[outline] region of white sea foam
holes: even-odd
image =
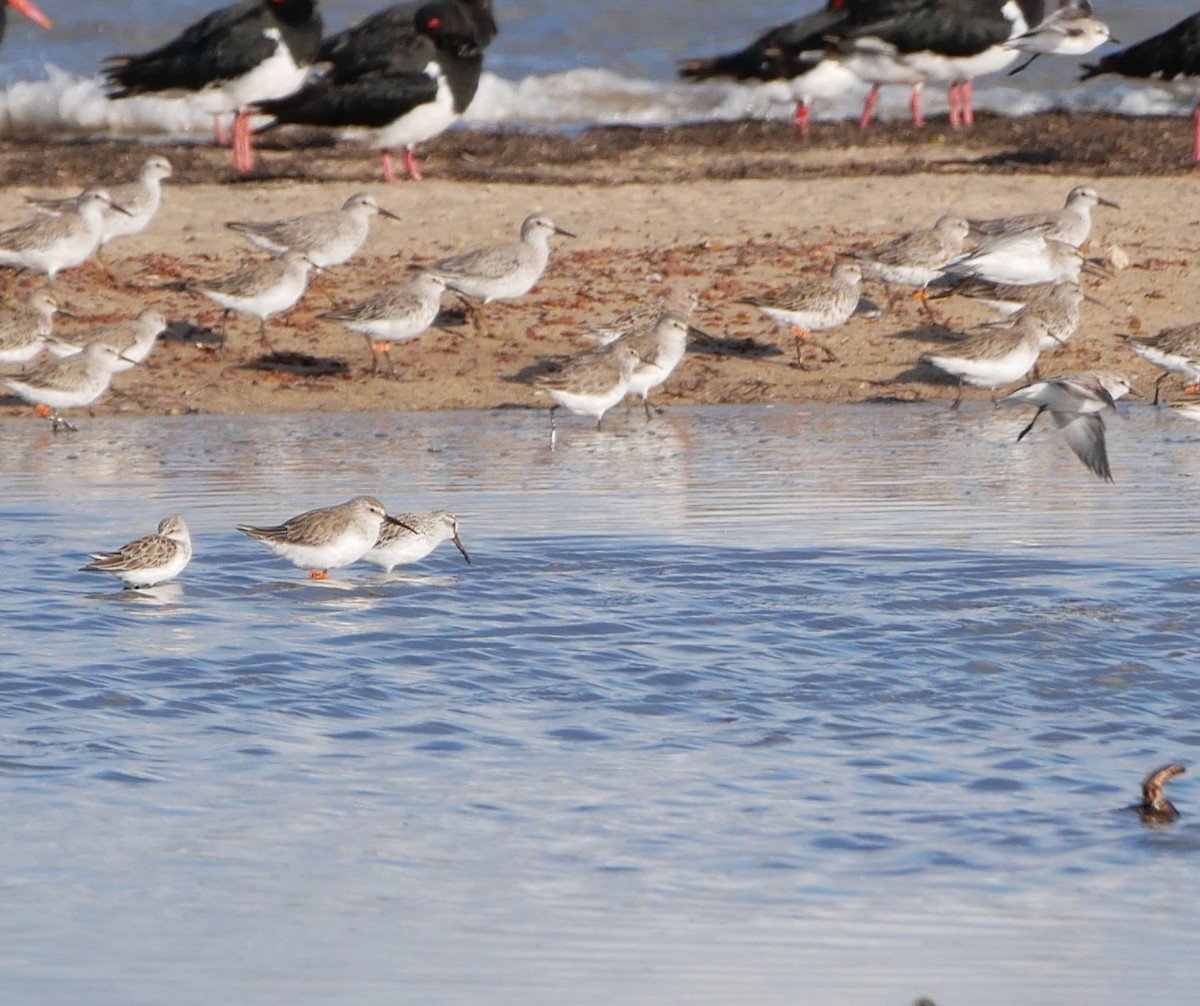
[[[689,122],[788,118],[793,108],[772,97],[772,90],[759,84],[707,83],[701,85],[627,77],[606,69],[577,69],[509,81],[485,72],[477,95],[463,121],[484,126],[523,125],[564,128],[592,125],[668,125]],[[51,66],[43,79],[17,81],[0,90],[0,138],[84,136],[203,138],[211,131],[211,119],[192,98],[139,97],[115,101],[106,98],[100,77],[77,77]],[[1190,115],[1195,98],[1190,91],[1105,77],[1057,91],[1020,89],[1001,82],[976,86],[976,109],[1003,115],[1023,116],[1055,110],[1083,112],[1106,111],[1129,116]],[[812,117],[824,121],[855,118],[860,110],[865,87],[852,89],[835,99],[816,103]],[[881,119],[905,119],[908,115],[906,87],[885,88],[877,112]],[[943,88],[927,87],[923,96],[924,109],[933,116],[946,111],[946,96]]]

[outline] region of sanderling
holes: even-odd
[[[387,362],[389,376],[399,378],[389,354],[391,344],[417,338],[436,321],[445,284],[440,276],[430,273],[418,272],[405,280],[382,288],[358,304],[321,315],[321,317],[337,321],[349,329],[361,333],[366,338],[371,354],[371,373],[377,369],[377,353],[382,352]]]
[[[361,248],[368,236],[372,217],[378,214],[394,220],[400,219],[397,215],[381,207],[371,194],[359,193],[348,198],[339,209],[312,213],[266,222],[228,222],[225,226],[249,239],[256,246],[277,255],[291,249],[305,255],[315,268],[321,269],[339,265],[347,261]]]
[[[299,301],[306,288],[311,262],[303,253],[289,250],[277,257],[262,261],[250,262],[234,272],[210,281],[188,284],[186,289],[203,294],[224,307],[221,336],[224,341],[225,323],[231,310],[260,318],[260,340],[268,349],[272,348],[266,334],[266,319],[272,315],[287,310]]]
[[[119,351],[122,357],[114,368],[114,372],[123,372],[145,359],[154,347],[159,336],[167,327],[167,321],[162,312],[154,308],[146,308],[132,321],[126,321],[96,325],[80,331],[72,332],[69,338],[58,337],[47,341],[47,347],[54,355],[62,357],[81,352],[88,343],[99,342],[108,345]]]
[[[839,263],[833,266],[830,276],[799,283],[777,294],[743,298],[742,302],[754,305],[794,337],[798,366],[802,366],[801,344],[812,331],[823,331],[843,325],[853,313],[859,303],[862,269],[856,263]],[[823,351],[829,361],[837,361],[837,356],[826,346],[812,339],[813,344]]]
[[[187,525],[179,515],[172,515],[160,521],[156,533],[139,538],[112,552],[93,553],[89,556],[93,561],[82,567],[81,571],[105,572],[114,574],[130,588],[150,587],[176,578],[187,565],[192,555],[192,543]]]
[[[100,236],[96,256],[104,265],[99,249],[116,238],[138,234],[147,227],[161,205],[162,193],[161,182],[172,175],[172,167],[168,159],[160,155],[153,155],[144,162],[135,181],[113,185],[105,189],[112,201],[120,210],[110,206],[102,207]],[[76,199],[41,199],[29,198],[29,202],[41,211],[57,216],[72,209]]]
[[[555,410],[560,406],[577,415],[589,416],[597,418],[597,429],[601,429],[603,414],[622,400],[628,392],[634,370],[642,361],[635,349],[618,343],[574,358],[558,372],[537,375],[533,382],[536,388],[550,396],[555,404],[550,407],[551,433],[551,447],[555,441]]]
[[[1051,225],[1045,233],[1046,239],[1061,241],[1078,248],[1084,244],[1090,235],[1092,224],[1091,212],[1098,204],[1119,209],[1119,204],[1100,196],[1093,186],[1077,186],[1068,193],[1064,207],[1057,211],[1028,213],[984,220],[971,220],[970,225],[973,231],[989,236],[1021,231],[1031,227]]]
[[[549,261],[551,235],[558,234],[574,237],[573,233],[558,226],[546,215],[537,214],[527,217],[522,224],[518,241],[488,247],[434,262],[417,264],[412,267],[441,276],[447,287],[471,299],[485,304],[494,300],[516,298],[528,292],[542,275]],[[483,320],[479,307],[475,307],[476,322]]]
[[[959,379],[959,392],[952,407],[957,408],[961,400],[962,383],[993,390],[1020,379],[1035,365],[1040,352],[1041,343],[1047,332],[1045,323],[1035,316],[1028,316],[1013,327],[986,331],[949,347],[944,351],[923,354],[920,359]]]
[[[50,416],[55,432],[61,426],[73,432],[76,428],[57,414],[61,409],[85,406],[99,398],[109,386],[113,374],[123,360],[117,349],[102,343],[92,343],[79,353],[59,359],[48,360],[20,377],[10,377],[3,380],[4,384],[22,399],[36,406],[39,412]]]
[[[1187,325],[1170,328],[1148,337],[1130,335],[1125,337],[1127,343],[1134,352],[1163,371],[1155,383],[1155,392],[1153,404],[1158,405],[1160,385],[1171,374],[1181,375],[1187,383],[1185,393],[1200,389],[1200,322]]]
[[[0,264],[45,273],[52,281],[57,272],[80,264],[93,254],[99,245],[105,209],[111,207],[119,212],[126,212],[101,189],[88,189],[74,200],[74,205],[57,216],[40,215],[0,233]]]
[[[395,515],[400,524],[385,523],[381,528],[375,545],[361,559],[390,573],[395,566],[417,562],[429,554],[443,541],[452,541],[467,563],[472,562],[459,537],[457,518],[444,509],[428,513],[407,513]]]
[[[1069,446],[1090,470],[1106,481],[1113,481],[1106,451],[1103,421],[1099,413],[1108,408],[1115,410],[1115,402],[1132,391],[1132,384],[1122,375],[1101,370],[1060,375],[1036,381],[1009,394],[1001,401],[1011,404],[1032,404],[1038,407],[1033,418],[1017,437],[1018,442],[1029,433],[1043,412],[1049,411],[1056,425],[1063,433]]]
[[[1040,55],[1085,55],[1111,40],[1111,31],[1108,25],[1094,16],[1090,0],[1060,0],[1056,9],[1044,17],[1040,23],[1007,41],[1005,47],[1031,54],[1028,59],[1008,72],[1009,77],[1023,70]]]
[[[0,363],[7,364],[18,363],[23,365],[35,356],[46,344],[52,333],[53,315],[63,309],[58,299],[50,290],[40,289],[32,292],[24,302],[0,304]]]
[[[626,394],[638,394],[642,397],[644,411],[647,421],[652,417],[647,399],[650,391],[664,383],[683,358],[690,329],[682,317],[672,313],[663,313],[651,328],[635,330],[608,345],[631,347],[637,354],[640,360],[635,366],[630,378]],[[598,352],[608,351],[606,347]]]
[[[848,254],[860,264],[864,272],[874,275],[885,283],[923,288],[942,274],[945,265],[960,254],[970,226],[963,217],[948,214],[939,218],[931,228],[915,230],[876,247]]]
[[[310,579],[327,579],[329,569],[346,566],[360,559],[374,546],[385,523],[401,524],[398,519],[388,515],[382,503],[374,497],[359,496],[338,505],[307,511],[276,526],[264,527],[237,525],[238,530],[262,542],[268,549],[301,569],[308,570]]]
[[[1177,763],[1169,763],[1154,770],[1146,776],[1142,784],[1142,793],[1141,800],[1130,808],[1136,811],[1144,822],[1150,824],[1165,824],[1174,821],[1180,816],[1178,810],[1166,796],[1164,790],[1165,785],[1173,778],[1186,773],[1185,767]]]

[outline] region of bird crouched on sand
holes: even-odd
[[[398,35],[389,50],[379,51],[379,39],[370,32],[351,29],[340,37],[339,44],[327,47],[328,57],[318,78],[290,97],[258,103],[257,109],[275,120],[263,130],[290,124],[366,131],[380,150],[384,179],[391,183],[395,178],[391,149],[403,148],[405,169],[412,180],[422,179],[415,155],[416,146],[444,132],[465,112],[477,90],[482,69],[484,47],[491,37],[468,6],[453,0],[435,0],[414,10],[408,30]],[[485,18],[495,35],[489,11]]]

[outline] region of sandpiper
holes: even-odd
[[[222,323],[221,337],[223,342],[225,333],[225,324],[231,310],[260,318],[259,336],[262,344],[271,350],[271,344],[266,335],[266,319],[272,315],[287,310],[299,301],[306,288],[311,262],[303,253],[288,250],[280,256],[263,261],[250,262],[234,272],[210,281],[188,284],[187,289],[205,295],[225,308]]]
[[[443,509],[429,513],[407,513],[395,515],[400,523],[384,523],[375,544],[361,559],[390,573],[395,566],[417,562],[429,554],[443,541],[452,541],[467,563],[472,562],[459,537],[457,518]]]
[[[123,372],[145,359],[154,347],[159,336],[167,327],[167,321],[162,312],[154,308],[146,308],[133,320],[93,326],[83,330],[71,333],[69,338],[58,337],[47,341],[47,348],[58,357],[69,356],[82,351],[88,343],[99,342],[108,345],[118,350],[121,356],[113,372]]]
[[[91,343],[81,352],[64,358],[47,361],[19,377],[6,378],[3,383],[22,399],[36,406],[39,413],[50,417],[55,432],[61,427],[74,431],[75,427],[58,415],[61,409],[86,406],[99,398],[109,386],[113,374],[122,361],[120,353],[115,349],[102,343]]]
[[[23,302],[0,304],[0,364],[18,363],[23,365],[37,355],[46,344],[52,333],[53,315],[62,309],[60,302],[53,292],[43,289],[34,290]]]
[[[358,304],[321,315],[321,317],[340,322],[348,329],[361,333],[366,338],[371,354],[371,374],[377,370],[377,353],[382,352],[386,360],[389,375],[399,379],[390,356],[390,344],[417,338],[436,321],[445,284],[441,277],[431,273],[417,272],[406,280],[384,287]]]
[[[1029,433],[1042,413],[1048,410],[1057,427],[1063,432],[1069,446],[1090,470],[1105,481],[1113,481],[1106,451],[1104,423],[1099,413],[1106,409],[1116,409],[1115,402],[1132,391],[1132,384],[1122,375],[1100,370],[1061,375],[1036,381],[1007,395],[1002,401],[1011,404],[1035,404],[1038,408],[1033,418],[1017,437],[1018,443]]]
[[[371,194],[359,193],[348,198],[339,209],[318,212],[265,222],[228,222],[225,226],[249,239],[255,245],[271,253],[280,254],[290,249],[305,255],[315,268],[321,269],[339,265],[350,259],[361,247],[368,237],[371,219],[378,214],[397,221],[399,216],[380,206]]]
[[[664,383],[681,361],[685,353],[690,328],[681,316],[668,312],[661,315],[650,329],[636,329],[614,341],[611,346],[625,346],[633,349],[640,358],[630,377],[627,393],[641,395],[646,420],[651,420],[651,412],[647,401],[649,392]]]
[[[1051,225],[1045,233],[1046,239],[1061,241],[1078,248],[1084,244],[1090,235],[1092,224],[1091,210],[1100,205],[1120,209],[1118,204],[1101,196],[1093,186],[1077,186],[1068,193],[1064,206],[1060,211],[1035,212],[991,219],[970,221],[971,230],[989,236],[1018,232],[1031,227]]]
[[[168,159],[160,155],[153,155],[143,163],[135,180],[110,186],[105,189],[115,206],[103,206],[101,214],[101,226],[96,258],[104,264],[99,251],[107,243],[117,238],[138,234],[148,226],[161,205],[162,193],[162,181],[172,175],[172,167]],[[31,204],[43,212],[57,216],[72,209],[77,199],[30,199]]]
[[[536,388],[551,397],[555,403],[550,409],[552,448],[555,441],[555,411],[560,406],[577,415],[596,417],[597,429],[601,428],[603,416],[609,409],[620,402],[628,392],[634,369],[643,361],[632,347],[615,344],[602,350],[590,352],[574,358],[557,372],[538,375],[533,382]]]
[[[1000,233],[986,239],[970,252],[954,259],[946,266],[945,273],[961,277],[977,277],[999,283],[1019,284],[1072,281],[1078,283],[1083,265],[1083,258],[1077,247],[1049,237],[1054,224],[1043,224],[1018,231]]]
[[[483,248],[431,263],[423,263],[413,267],[440,276],[447,286],[472,300],[486,304],[494,300],[511,299],[524,295],[537,283],[549,262],[551,234],[559,234],[574,237],[573,233],[558,226],[544,214],[534,214],[523,220],[518,241]],[[482,327],[482,311],[476,306],[474,317]]]
[[[589,326],[585,338],[598,345],[608,345],[617,339],[633,333],[652,330],[663,315],[670,313],[688,322],[699,303],[699,296],[695,291],[681,284],[670,286],[661,301],[640,301],[634,307],[606,323]]]
[[[74,205],[57,216],[40,215],[0,233],[0,264],[45,273],[51,281],[60,270],[81,264],[94,253],[99,245],[103,224],[103,212],[110,207],[124,213],[124,208],[114,203],[107,192],[99,189],[88,189],[74,200]]]
[[[360,559],[375,546],[384,523],[400,524],[399,519],[388,515],[382,503],[372,496],[359,496],[338,505],[307,511],[275,526],[265,527],[237,525],[238,530],[262,542],[270,550],[299,568],[308,570],[310,580],[327,579],[329,569],[344,567]]]
[[[1090,0],[1061,0],[1056,9],[1044,17],[1040,23],[1007,41],[1005,47],[1031,54],[1028,59],[1008,72],[1009,76],[1024,70],[1040,55],[1084,55],[1112,40],[1109,25],[1094,16]]]
[[[1046,323],[1034,315],[1021,319],[1012,329],[995,329],[976,335],[941,352],[923,354],[920,359],[958,378],[958,394],[951,408],[957,408],[960,403],[963,383],[992,390],[1020,379],[1035,365],[1040,352],[1041,343],[1047,334]]]
[[[757,307],[780,326],[792,334],[795,340],[797,366],[804,367],[801,354],[801,343],[809,337],[809,332],[829,330],[844,324],[854,312],[859,302],[862,270],[857,263],[838,263],[833,266],[830,276],[799,283],[777,294],[743,298],[741,302]],[[813,344],[824,352],[827,360],[836,362],[838,357],[825,345],[812,339]]]
[[[964,218],[948,213],[939,218],[931,228],[915,230],[876,247],[850,254],[864,272],[875,276],[885,283],[916,287],[922,289],[940,275],[947,263],[961,254],[964,241],[969,231],[969,225]]]
[[[1185,393],[1200,390],[1200,322],[1187,325],[1170,328],[1148,337],[1126,336],[1126,342],[1133,351],[1163,371],[1155,383],[1154,405],[1158,404],[1161,383],[1171,374],[1181,375],[1187,383]]]
[[[162,520],[158,525],[156,533],[139,538],[112,552],[93,553],[90,557],[93,561],[81,567],[81,571],[107,572],[115,575],[130,589],[150,587],[173,579],[181,573],[192,557],[192,543],[187,525],[179,515],[172,515]]]
[[[990,329],[1011,328],[1017,325],[1022,317],[1035,315],[1044,322],[1046,329],[1040,348],[1044,351],[1064,345],[1075,333],[1080,322],[1082,302],[1085,298],[1079,283],[1067,281],[1054,284],[1040,296],[1025,301],[1018,310],[1006,317],[985,326]]]

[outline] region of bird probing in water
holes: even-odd
[[[1175,821],[1180,815],[1177,809],[1164,793],[1165,784],[1176,776],[1185,774],[1186,770],[1183,766],[1176,763],[1169,763],[1151,772],[1142,783],[1142,800],[1132,807],[1145,824],[1165,824]]]

